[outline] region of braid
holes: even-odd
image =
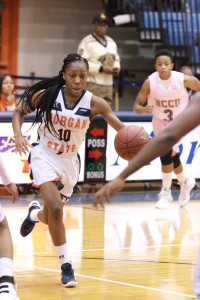
[[[88,70],[89,68],[89,64],[87,60],[88,59],[83,58],[83,57],[76,53],[72,53],[74,54],[69,54],[63,61],[63,65],[61,70],[60,70],[59,74],[62,74],[70,63],[77,61],[81,61],[85,63],[87,67]]]
[[[47,79],[41,81],[27,88],[24,92],[20,99],[19,103],[29,111],[34,111],[35,109],[32,103],[32,98],[35,93],[41,91],[37,97],[40,97],[40,99],[36,109],[36,114],[35,119],[32,125],[33,127],[37,123],[41,123],[42,118],[45,125],[49,132],[53,132],[56,136],[57,135],[51,119],[51,111],[56,100],[61,87],[65,84],[65,80],[63,78],[63,74],[70,63],[77,61],[81,61],[85,63],[89,70],[89,64],[87,60],[78,54],[74,53],[68,55],[63,61],[63,65],[57,76]]]

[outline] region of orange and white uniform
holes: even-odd
[[[78,181],[79,173],[79,161],[77,157],[78,150],[80,149],[90,123],[91,103],[92,93],[88,91],[84,90],[82,96],[77,101],[73,107],[68,108],[64,98],[64,89],[61,89],[55,102],[51,114],[51,120],[55,129],[56,133],[51,130],[51,132],[46,128],[44,123],[42,123],[38,130],[39,140],[39,144],[35,147],[31,149],[30,164],[33,177],[33,185],[39,187],[43,182],[60,180],[64,186],[62,190],[60,191],[63,196],[70,197],[73,191],[73,188]]]

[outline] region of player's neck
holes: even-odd
[[[64,93],[64,100],[68,107],[73,107],[76,102],[81,98],[84,92],[83,90],[81,94],[82,95],[76,96],[70,94],[70,92],[69,94],[65,88]]]
[[[171,83],[171,77],[167,78],[169,79],[165,79],[159,78],[160,82],[160,85],[164,88],[162,89],[167,90],[169,87]]]

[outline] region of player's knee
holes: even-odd
[[[61,200],[60,203],[57,203],[57,202],[53,204],[50,208],[49,215],[51,215],[51,219],[52,217],[53,219],[58,220],[62,219],[63,215],[63,206]]]
[[[169,165],[173,163],[172,153],[172,149],[171,151],[164,155],[165,156],[160,157],[160,158],[162,165]]]
[[[179,153],[176,154],[176,155],[172,157],[174,166],[174,169],[178,168],[181,164],[180,157]]]

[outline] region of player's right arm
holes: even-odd
[[[15,143],[16,151],[17,152],[21,155],[24,153],[26,155],[28,154],[29,150],[28,146],[29,147],[31,147],[30,143],[24,138],[22,134],[21,129],[23,123],[24,117],[25,114],[23,110],[22,105],[19,105],[14,111],[12,117],[12,125],[15,139]]]
[[[141,88],[134,102],[133,107],[133,111],[137,113],[137,114],[141,114],[152,113],[152,106],[145,105],[146,102],[148,98],[148,96],[150,92],[150,83],[149,79],[146,79]]]
[[[17,151],[20,155],[25,154],[26,156],[29,152],[29,147],[31,147],[31,145],[27,139],[23,137],[22,131],[21,130],[24,119],[24,116],[30,113],[32,113],[31,112],[30,108],[25,104],[27,103],[20,102],[19,103],[13,113],[12,118],[12,125],[15,139],[16,149],[16,153]],[[31,103],[32,109],[33,112],[36,109],[38,104],[40,100],[42,90],[33,95]]]

